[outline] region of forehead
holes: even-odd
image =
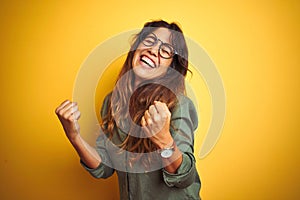
[[[169,29],[165,28],[159,28],[153,31],[153,33],[161,40],[166,43],[170,43],[171,41],[170,42],[171,31]]]

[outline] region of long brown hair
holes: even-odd
[[[110,98],[107,115],[103,117],[101,126],[104,132],[112,138],[113,134],[119,134],[115,129],[118,128],[127,133],[126,137],[122,139],[122,143],[118,145],[123,149],[131,152],[140,153],[145,153],[154,151],[156,148],[149,138],[143,136],[143,132],[139,129],[141,121],[145,111],[156,101],[160,101],[166,103],[171,113],[177,102],[177,95],[185,93],[185,88],[184,79],[188,71],[188,50],[181,28],[175,23],[168,23],[162,20],[159,20],[146,23],[143,28],[135,37],[128,53],[124,64],[119,74],[113,93]],[[148,34],[161,27],[169,29],[171,32],[171,36],[170,40],[176,51],[171,64],[164,77],[146,81],[135,87],[135,77],[132,71],[132,63],[133,57],[138,46]]]

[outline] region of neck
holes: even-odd
[[[142,79],[140,77],[136,76],[134,76],[134,91],[142,81]]]

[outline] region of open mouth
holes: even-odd
[[[141,55],[140,61],[144,62],[146,64],[150,67],[152,68],[156,68],[156,66],[155,62],[148,57],[143,55],[142,57]]]

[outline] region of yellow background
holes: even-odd
[[[295,0],[281,1],[188,1],[117,1],[84,1],[75,3],[71,1],[2,1],[0,7],[1,43],[0,94],[1,92],[0,147],[1,158],[0,163],[0,199],[118,199],[118,192],[116,176],[106,180],[97,180],[88,175],[79,164],[79,159],[64,135],[61,127],[54,113],[54,109],[66,98],[72,98],[73,84],[81,64],[90,52],[99,44],[110,37],[123,31],[139,28],[147,21],[160,18],[180,23],[186,35],[202,45],[214,61],[223,80],[226,91],[227,105],[226,119],[221,137],[213,151],[203,159],[197,158],[197,167],[202,179],[201,195],[203,199],[297,199],[299,195],[300,178],[299,129],[299,85],[300,7],[300,2]],[[201,145],[203,135],[197,137],[196,146]]]

